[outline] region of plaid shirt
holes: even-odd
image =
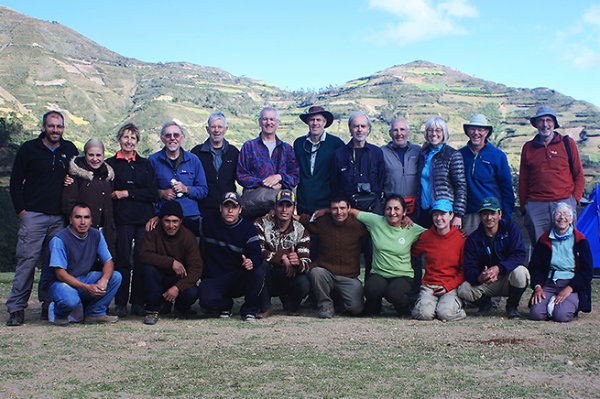
[[[276,137],[276,146],[272,153],[272,157],[269,157],[269,151],[259,136],[258,138],[247,141],[243,146],[239,154],[237,172],[237,181],[245,188],[253,188],[260,187],[264,179],[270,175],[279,174],[282,176],[282,188],[287,189],[293,189],[299,182],[299,169],[292,146],[282,141]]]

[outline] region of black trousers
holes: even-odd
[[[144,288],[143,267],[139,263],[139,255],[145,233],[145,225],[122,225],[117,227],[117,238],[115,260],[115,270],[120,272],[122,276],[122,282],[115,297],[115,304],[118,306],[126,306],[129,299],[131,304],[144,305]],[[131,253],[133,247],[133,262],[131,262]],[[130,293],[130,283],[131,285],[131,296]]]
[[[370,278],[366,281],[364,290],[366,299],[365,306],[365,315],[376,315],[380,313],[383,297],[392,304],[399,315],[403,315],[409,312],[409,298],[413,285],[413,278],[407,277],[386,278],[376,274],[371,274]]]
[[[265,286],[260,296],[261,310],[262,313],[271,307],[271,297],[279,296],[285,309],[289,312],[298,312],[302,299],[307,295],[310,289],[310,282],[306,274],[298,274],[293,277],[287,277],[285,273],[285,268],[275,266],[265,261],[261,264],[265,272]]]

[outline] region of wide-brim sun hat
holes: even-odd
[[[486,117],[482,114],[474,114],[471,118],[469,123],[467,123],[463,124],[464,133],[468,135],[467,130],[468,127],[479,127],[488,128],[490,131],[490,135],[493,131],[493,127],[488,121]]]
[[[547,106],[542,106],[537,109],[536,115],[534,117],[530,118],[530,121],[531,125],[537,128],[536,123],[537,118],[541,117],[542,116],[549,116],[553,117],[555,128],[561,127],[560,126],[557,120],[557,116],[555,111],[551,107]]]
[[[327,111],[322,107],[318,106],[313,106],[308,109],[307,113],[303,114],[299,116],[302,121],[308,125],[308,121],[309,117],[313,115],[320,114],[324,116],[326,120],[325,128],[329,127],[333,122],[334,118],[333,114],[331,112]]]

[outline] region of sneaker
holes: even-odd
[[[131,307],[131,313],[132,315],[141,316],[145,316],[146,314],[145,308],[143,305],[137,304],[132,304]]]
[[[50,323],[53,324],[55,326],[64,327],[69,325],[69,320],[66,318],[57,318],[55,317],[53,321]]]
[[[223,310],[225,311],[221,311],[218,317],[221,318],[229,318],[233,315],[232,314],[229,310]]]
[[[256,317],[258,319],[265,319],[271,316],[273,312],[273,308],[272,306],[265,311],[257,314]]]
[[[330,307],[328,307],[328,308],[320,310],[318,316],[319,318],[324,319],[329,319],[333,318],[334,314],[334,309]]]
[[[127,316],[128,315],[127,306],[128,305],[116,305],[115,309],[115,313],[119,318],[123,318]]]
[[[257,319],[258,318],[254,315],[252,314],[247,314],[242,316],[242,320],[246,322],[251,322],[251,323],[256,321]]]
[[[7,326],[19,326],[23,324],[24,322],[24,309],[21,310],[13,312],[10,313],[10,316],[6,323]]]
[[[100,324],[115,323],[119,320],[118,316],[105,315],[101,315],[99,316],[85,316],[84,320],[85,324]]]
[[[159,312],[149,312],[147,313],[146,313],[144,318],[143,323],[148,325],[152,325],[156,324],[159,318]]]

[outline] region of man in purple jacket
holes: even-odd
[[[262,216],[273,208],[278,191],[282,189],[293,189],[299,182],[299,169],[292,146],[282,141],[277,137],[276,132],[279,125],[279,111],[272,107],[265,107],[260,111],[259,122],[262,131],[257,138],[248,141],[243,145],[239,155],[237,170],[237,180],[244,189],[242,200],[242,205],[244,209],[244,216],[249,219]]]
[[[507,297],[506,309],[508,318],[520,318],[518,308],[521,297],[529,284],[530,278],[528,269],[523,265],[526,256],[526,252],[518,226],[511,221],[503,219],[500,201],[495,197],[486,197],[479,208],[480,226],[466,239],[464,251],[464,266],[465,282],[458,287],[458,296],[465,300],[478,303],[480,307],[478,314],[482,316],[489,315],[491,308],[491,297],[500,296]]]

